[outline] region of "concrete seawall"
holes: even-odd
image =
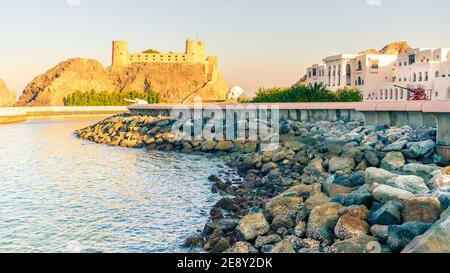
[[[80,107],[76,106],[72,107],[56,106],[54,107],[16,107],[0,108],[0,124],[9,123],[19,122],[27,120],[29,118],[35,118],[49,116],[62,116],[85,115],[106,115],[111,114],[111,115],[120,113],[129,112],[126,106],[92,106],[87,107],[83,106]]]
[[[279,108],[280,117],[294,120],[314,122],[322,120],[331,121],[336,121],[341,120],[346,122],[353,121],[364,121],[365,125],[396,127],[400,127],[405,125],[409,125],[414,128],[418,128],[424,126],[437,128],[438,132],[437,141],[438,149],[441,155],[450,163],[450,101],[425,101],[421,102],[404,102],[400,103],[394,102],[367,103],[363,102],[357,103],[287,103],[265,104],[231,104],[203,105],[204,111],[225,111],[230,108],[235,112],[245,112],[254,111],[260,107],[268,108],[275,107]],[[180,105],[162,104],[157,105],[135,105],[128,107],[131,113],[143,115],[155,115],[170,116],[174,107]],[[195,105],[184,105],[183,107],[191,111],[195,110]]]

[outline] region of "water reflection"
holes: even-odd
[[[190,156],[175,154],[163,154],[94,144],[77,139],[71,134],[74,130],[96,122],[91,118],[78,118],[38,120],[0,126],[0,252],[59,252],[74,251],[97,252],[162,252],[185,251],[178,246],[183,239],[194,231],[202,228],[207,219],[209,210],[217,196],[210,194],[210,183],[206,178],[211,174],[217,173],[219,161],[197,156]]]

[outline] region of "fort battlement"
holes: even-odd
[[[213,81],[217,78],[218,70],[217,56],[206,56],[205,43],[200,41],[186,40],[186,49],[184,53],[130,53],[129,50],[127,41],[113,41],[112,60],[112,67],[124,67],[134,63],[156,63],[201,64],[205,65],[205,72],[208,81]]]

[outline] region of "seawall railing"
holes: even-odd
[[[448,101],[431,101],[409,102],[367,102],[345,103],[279,103],[257,104],[231,104],[203,105],[204,110],[222,110],[233,109],[233,111],[242,111],[247,112],[260,107],[267,107],[269,110],[272,106],[276,106],[279,110],[280,117],[294,120],[314,122],[323,120],[330,121],[336,121],[341,120],[346,122],[355,121],[363,121],[366,125],[396,127],[400,127],[405,125],[409,125],[414,128],[425,127],[436,127],[438,132],[437,140],[438,150],[443,157],[450,163],[450,100]],[[166,104],[159,104],[155,105],[134,105],[127,107],[132,114],[170,116],[173,108],[180,105]],[[192,104],[182,106],[193,111],[197,108]]]

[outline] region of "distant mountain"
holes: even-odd
[[[9,91],[4,81],[0,79],[0,107],[9,107],[13,105],[16,101],[16,96],[15,92]]]
[[[411,48],[411,46],[405,41],[397,41],[399,42],[394,42],[387,45],[380,50],[372,49],[363,51],[358,54],[377,54],[392,55],[396,55],[404,53],[407,53]]]
[[[62,62],[45,73],[35,78],[25,89],[16,106],[59,106],[64,105],[67,96],[77,91],[87,92],[92,90],[97,91],[154,91],[159,92],[164,102],[173,103],[179,103],[198,95],[205,100],[214,100],[225,99],[229,88],[220,75],[216,81],[212,82],[208,81],[203,64],[147,63],[134,63],[122,68],[105,68],[97,60],[76,58]]]

